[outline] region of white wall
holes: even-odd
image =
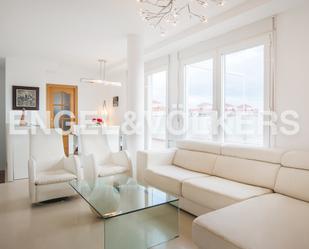
[[[108,76],[107,75],[108,79],[118,82],[122,82],[122,86],[121,88],[115,87],[109,87],[109,91],[107,93],[109,97],[110,101],[108,104],[108,110],[110,117],[111,124],[115,124],[117,125],[121,124],[124,120],[124,116],[127,109],[127,71],[125,70],[120,70],[114,72]],[[115,95],[119,97],[119,106],[117,107],[113,107],[112,104],[112,99]]]
[[[117,88],[109,86],[87,84],[85,83],[80,83],[80,78],[85,77],[97,77],[96,72],[85,71],[84,69],[51,61],[35,58],[15,58],[10,57],[6,59],[6,112],[7,110],[6,120],[7,124],[9,121],[9,113],[12,109],[12,86],[15,85],[40,87],[40,109],[39,113],[42,118],[46,120],[45,112],[46,110],[46,83],[59,84],[78,85],[78,105],[79,111],[98,111],[102,107],[104,99],[106,100],[108,109],[111,113],[110,118],[110,124],[119,124],[122,114],[121,112],[125,103],[120,100],[120,107],[116,108],[112,108],[112,96],[122,96],[124,91],[125,87]]]
[[[5,60],[4,58],[0,58],[0,170],[1,170],[5,169],[6,165],[6,144],[5,125]]]
[[[276,109],[279,113],[286,110],[294,110],[299,114],[300,129],[301,129],[299,134],[292,137],[288,137],[280,134],[277,139],[277,146],[281,146],[291,148],[296,148],[309,150],[309,94],[309,31],[308,27],[309,21],[309,2],[302,7],[279,14],[277,22],[277,69],[276,92]]]

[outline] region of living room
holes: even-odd
[[[27,248],[66,248],[144,249],[148,248],[225,249],[309,249],[308,229],[309,207],[309,123],[306,73],[309,54],[309,2],[304,0],[117,0],[75,1],[0,0],[0,249]]]

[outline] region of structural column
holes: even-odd
[[[143,40],[141,36],[133,34],[127,35],[127,65],[128,69],[127,92],[127,109],[130,113],[126,113],[125,121],[132,126],[131,134],[127,135],[127,147],[131,155],[133,163],[134,169],[134,174],[136,171],[136,151],[144,149],[144,61],[143,57],[144,51]]]

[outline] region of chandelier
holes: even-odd
[[[200,10],[198,11],[201,7],[206,8],[212,4],[219,6],[224,6],[225,2],[224,0],[136,0],[143,6],[140,10],[140,14],[143,20],[147,21],[153,28],[159,28],[161,31],[161,35],[164,36],[166,32],[166,29],[169,25],[176,26],[180,20],[182,16],[187,15],[190,19],[194,18],[198,20],[203,23],[207,23],[208,19],[206,15],[202,14]]]

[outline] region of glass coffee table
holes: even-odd
[[[89,183],[84,180],[79,181],[75,180],[69,183],[75,190],[89,205],[91,209],[96,215],[104,220],[104,249],[145,249],[150,248],[178,237],[178,217],[179,213],[178,202],[178,198],[152,187],[146,187],[138,183],[132,178],[125,175],[114,175],[116,176],[101,177],[97,179],[95,183]]]

